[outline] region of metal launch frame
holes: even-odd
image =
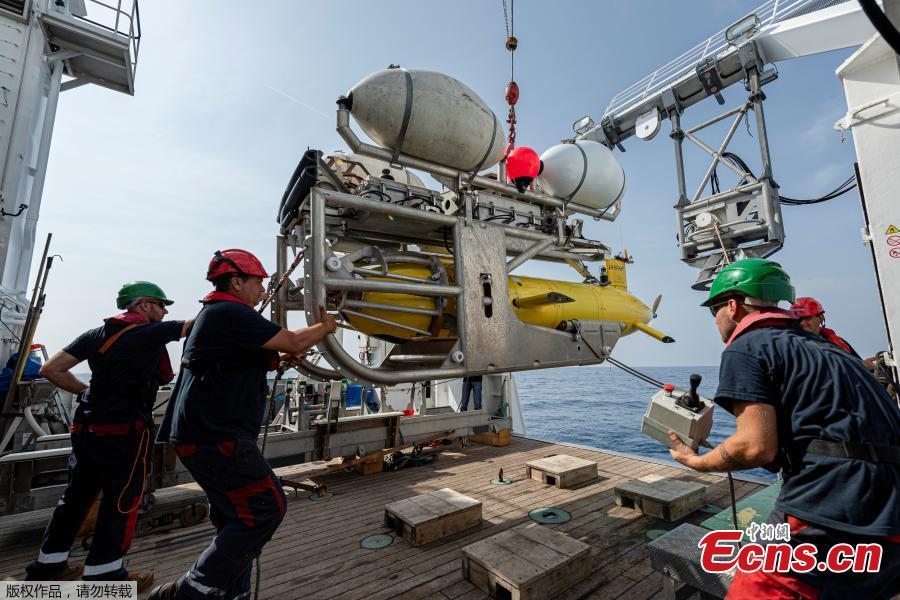
[[[777,78],[777,69],[766,64],[861,43],[870,29],[855,4],[846,0],[769,0],[755,10],[614,96],[596,125],[588,116],[575,123],[576,138],[593,140],[623,151],[623,141],[634,135],[648,141],[655,136],[663,119],[670,118],[678,188],[676,205],[678,238],[683,262],[701,270],[693,287],[706,290],[722,266],[732,260],[753,257],[767,257],[778,251],[785,241],[777,183],[773,178],[763,106],[763,86]],[[761,170],[756,176],[722,158],[741,122],[749,118],[748,111],[754,112]],[[722,89],[742,81],[750,95],[746,102],[692,128],[682,129],[681,116],[690,107],[712,96],[723,105]],[[683,140],[688,139],[712,158],[693,197],[688,197],[683,150]],[[703,194],[719,164],[735,172],[740,182],[726,192]],[[730,117],[735,117],[721,144],[713,149],[694,134]]]
[[[320,158],[318,182],[303,199],[279,243],[278,268],[283,273],[289,247],[305,252],[303,285],[283,290],[273,304],[273,321],[285,323],[288,310],[303,310],[309,323],[320,321],[319,305],[411,332],[414,339],[399,342],[380,364],[368,367],[349,354],[334,335],[328,335],[318,349],[334,370],[304,362],[300,369],[311,377],[354,380],[385,385],[602,362],[609,355],[626,326],[618,321],[573,321],[563,331],[522,323],[509,301],[508,276],[523,263],[532,259],[569,262],[590,278],[582,261],[601,261],[611,254],[608,245],[581,237],[582,221],[566,221],[569,214],[575,212],[610,220],[618,204],[605,211],[576,204],[535,191],[519,192],[511,185],[401,154],[391,163],[393,151],[361,143],[349,126],[349,111],[343,106],[337,110],[338,131],[355,153],[393,164],[416,168],[456,182],[456,193],[441,194],[388,179],[371,177],[352,194]],[[456,302],[455,323],[459,337],[434,339],[436,331],[417,329],[393,320],[363,315],[359,310],[372,309],[442,318],[449,302]],[[352,297],[367,291],[435,299],[433,310],[373,303]],[[390,273],[388,265],[398,261],[430,268],[431,278],[418,278]],[[417,207],[401,205],[412,198]]]

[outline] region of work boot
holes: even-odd
[[[148,596],[148,600],[174,600],[176,596],[180,580],[174,580],[160,585],[153,589]]]
[[[63,561],[58,563],[41,563],[37,561],[33,561],[26,569],[26,581],[67,581],[79,579],[83,571],[83,567],[79,565],[73,566],[69,566],[67,561]]]
[[[137,581],[137,592],[139,593],[149,588],[154,583],[155,572],[151,570],[147,572],[141,572],[129,573],[126,581]]]
[[[154,580],[155,571],[151,570],[147,572],[138,572],[130,573],[123,567],[114,572],[106,573],[101,575],[84,577],[83,580],[95,582],[100,581],[135,581],[137,584],[137,591],[140,592],[145,590],[151,586]]]

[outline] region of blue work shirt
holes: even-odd
[[[239,439],[257,440],[268,394],[267,371],[275,368],[268,363],[273,353],[261,347],[281,331],[281,327],[264,318],[248,305],[229,301],[208,302],[198,315],[185,344],[181,368],[158,438],[161,442],[210,444]]]
[[[85,332],[62,350],[80,361],[87,360],[92,373],[88,393],[79,403],[75,419],[81,422],[104,423],[127,422],[138,418],[148,420],[150,416],[157,391],[161,383],[159,373],[160,363],[167,343],[179,341],[185,321],[168,321],[143,324],[126,332],[103,354],[97,354],[103,343],[128,325],[115,319],[110,319],[102,326]]]
[[[769,326],[747,330],[732,341],[722,354],[716,403],[733,413],[732,401],[756,402],[771,405],[775,409],[780,447],[789,450],[815,439],[861,442],[882,445],[900,445],[900,410],[881,385],[866,369],[863,362],[836,345],[796,327]],[[811,523],[849,533],[880,537],[900,534],[900,465],[824,456],[807,453],[794,464],[775,505],[777,509]]]

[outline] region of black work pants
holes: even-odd
[[[84,580],[121,580],[128,576],[122,560],[132,541],[147,468],[147,456],[150,444],[150,433],[143,421],[139,420],[131,423],[113,424],[73,424],[71,437],[72,451],[69,461],[68,484],[53,513],[44,535],[38,559],[29,568],[29,574],[37,575],[67,562],[70,549],[82,524],[98,497],[102,494],[90,551],[85,561]]]
[[[286,504],[286,498],[279,481],[253,440],[239,440],[210,445],[183,444],[175,446],[182,462],[207,495],[210,503],[210,519],[216,529],[216,535],[188,572],[180,581],[176,598],[232,600],[249,597],[252,562],[272,536],[284,517]]]

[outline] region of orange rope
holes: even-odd
[[[117,500],[117,509],[120,514],[129,514],[135,511],[139,508],[145,488],[147,472],[147,455],[150,445],[150,428],[142,430],[139,446],[128,481],[121,491]],[[123,497],[132,484],[133,478],[139,460],[142,464],[142,468],[141,489],[133,505],[128,510],[123,511],[121,507],[121,502]]]

